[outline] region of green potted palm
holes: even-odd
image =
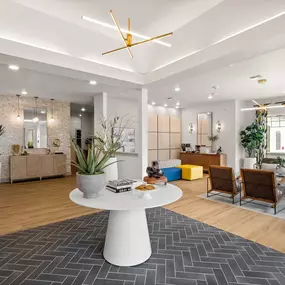
[[[114,119],[101,121],[100,127],[101,131],[95,134],[90,140],[87,153],[84,152],[83,149],[78,146],[75,139],[71,139],[71,144],[76,154],[77,160],[70,163],[75,166],[78,170],[76,177],[78,189],[83,193],[84,198],[93,198],[97,197],[99,192],[105,187],[106,182],[104,172],[105,168],[112,164],[117,163],[117,160],[114,161],[110,160],[122,146],[124,129],[128,127],[130,123],[129,119],[124,122],[123,118],[117,117],[112,118]],[[115,139],[113,135],[113,127],[120,127]]]
[[[255,168],[255,166],[257,162],[256,155],[258,154],[257,152],[260,148],[261,145],[264,140],[264,135],[263,128],[255,122],[254,121],[251,125],[247,126],[244,130],[240,132],[241,144],[244,148],[247,155],[247,156],[244,160],[243,167],[251,169]]]

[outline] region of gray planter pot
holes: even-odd
[[[96,198],[101,190],[103,190],[106,184],[105,183],[105,176],[103,172],[103,174],[93,175],[82,175],[77,173],[76,175],[77,187],[82,193],[83,191],[83,197],[86,198]]]

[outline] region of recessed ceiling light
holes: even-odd
[[[176,91],[174,92],[179,92],[180,91],[180,87],[176,87],[174,90]]]
[[[40,113],[45,114],[45,111],[43,110],[41,110]]]
[[[152,104],[153,105],[157,104],[153,101]]]
[[[177,104],[176,108],[180,108]]]
[[[83,107],[82,109],[81,107],[81,111],[85,112],[83,111],[87,110]]]
[[[210,94],[208,97],[208,99],[212,99],[214,97]]]
[[[180,102],[177,102],[176,105],[179,106],[180,104]]]
[[[25,90],[22,90],[21,94],[23,95],[27,95],[29,93]]]
[[[167,107],[169,105],[165,104],[164,103],[164,107]]]
[[[83,114],[79,114],[80,118],[82,115]]]
[[[234,65],[235,64],[230,64],[229,67],[233,67]]]
[[[9,69],[16,71],[19,70],[19,66],[15,65],[9,65]]]
[[[92,80],[89,82],[91,85],[96,85],[98,83],[96,81]]]

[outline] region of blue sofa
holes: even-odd
[[[164,168],[160,169],[164,172],[164,176],[166,176],[168,181],[168,182],[176,180],[181,180],[182,178],[182,170],[181,168],[171,167],[167,167],[169,168]]]

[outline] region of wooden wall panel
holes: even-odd
[[[148,115],[148,131],[151,132],[157,132],[157,123],[158,123],[157,119],[157,115],[150,113]]]
[[[180,118],[176,117],[170,117],[170,132],[173,133],[180,133],[181,131],[181,122]]]
[[[169,149],[165,150],[158,150],[158,160],[166,160],[170,159],[170,156]]]
[[[154,161],[158,159],[158,151],[156,150],[149,150],[148,153],[148,165],[151,166],[152,161]]]
[[[149,132],[148,135],[148,149],[151,150],[157,150],[158,148],[158,135],[157,133]]]
[[[170,148],[173,149],[177,149],[181,147],[181,137],[180,133],[170,133]]]
[[[159,160],[178,159],[180,154],[181,142],[181,121],[179,117],[171,117],[163,115],[156,115],[152,113],[149,113],[148,121],[149,125],[148,134],[148,160],[149,166],[153,160]]]
[[[158,148],[159,150],[164,149],[169,149],[170,147],[170,134],[168,133],[158,133]]]
[[[180,157],[180,149],[171,149],[170,152],[170,158],[173,159],[179,159]]]
[[[158,132],[168,132],[170,131],[169,116],[158,116]]]

